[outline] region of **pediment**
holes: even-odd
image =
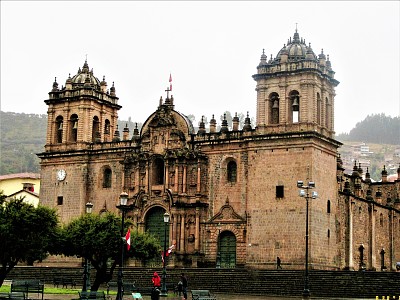
[[[226,204],[222,206],[220,210],[211,220],[211,222],[219,222],[221,221],[229,223],[229,222],[240,223],[245,222],[245,219],[235,212],[234,208],[227,202]]]

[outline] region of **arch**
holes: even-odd
[[[99,118],[96,116],[93,117],[92,126],[92,142],[95,142],[96,140],[96,138],[100,138],[100,125]]]
[[[236,183],[237,181],[237,166],[236,161],[232,160],[229,160],[227,164],[227,181],[232,183]]]
[[[104,125],[104,141],[107,142],[109,141],[111,129],[111,124],[109,119],[106,119]]]
[[[288,113],[291,122],[293,123],[297,123],[300,122],[300,96],[298,91],[296,90],[294,90],[289,93],[289,106],[288,111],[289,109],[289,115]]]
[[[274,92],[270,94],[269,99],[269,110],[270,114],[269,119],[269,124],[279,124],[279,95],[275,92]]]
[[[218,251],[220,255],[220,262],[221,268],[235,268],[236,266],[236,237],[233,232],[229,231],[224,231],[219,234],[218,239]]]
[[[145,225],[146,231],[154,235],[160,242],[160,246],[164,246],[164,226],[165,226],[163,218],[166,211],[163,207],[159,206],[154,206],[147,211],[145,219]],[[168,241],[169,237],[169,229],[167,226],[167,245],[169,245]]]
[[[327,213],[331,213],[331,201],[329,200],[327,200]]]
[[[161,157],[157,157],[153,160],[152,169],[152,181],[153,185],[159,185],[164,184],[164,161]]]
[[[319,93],[317,93],[317,124],[322,125],[322,101],[321,97]]]
[[[111,168],[107,166],[103,170],[103,188],[111,188],[112,186],[112,172]]]
[[[325,125],[329,130],[330,126],[330,120],[331,122],[330,113],[330,103],[328,97],[326,97],[325,100]]]
[[[56,123],[55,127],[56,137],[55,139],[56,143],[62,143],[63,131],[63,118],[62,116],[58,116],[56,119]]]
[[[70,132],[69,141],[72,142],[77,142],[78,132],[78,123],[79,119],[77,114],[72,114],[70,120],[69,124]]]

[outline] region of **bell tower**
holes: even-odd
[[[328,54],[327,58],[322,49],[320,54],[316,56],[313,51],[310,44],[306,44],[305,39],[300,38],[296,28],[293,38],[289,39],[274,59],[271,54],[269,61],[264,49],[256,73],[253,77],[256,82],[257,100],[257,128],[264,133],[273,132],[304,131],[309,130],[316,131],[331,139],[334,134],[334,106],[335,88],[339,83],[334,77],[335,73],[332,69]]]
[[[57,79],[55,79],[47,100],[43,101],[48,105],[48,117],[46,141],[44,153],[37,154],[41,160],[41,185],[40,198],[43,205],[57,208],[62,221],[65,222],[85,212],[85,204],[90,201],[94,206],[94,210],[98,211],[106,206],[115,207],[112,199],[117,199],[122,190],[118,186],[122,181],[122,173],[120,161],[124,153],[117,126],[119,105],[115,90],[114,82],[109,90],[104,77],[102,81],[95,77],[86,60],[83,65],[74,76],[68,76],[64,86],[59,87]]]
[[[60,89],[56,79],[53,84],[53,88],[49,94],[49,99],[44,101],[48,106],[48,123],[47,128],[46,151],[73,150],[84,148],[88,143],[103,142],[110,142],[113,137],[113,133],[116,128],[118,116],[117,112],[121,107],[118,103],[114,85],[108,91],[105,77],[101,82],[93,74],[93,69],[89,71],[89,67],[87,61],[85,60],[83,67],[78,69],[77,73],[74,77],[69,76],[66,81],[65,86]]]

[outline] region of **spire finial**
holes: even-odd
[[[295,23],[296,25],[295,32],[297,33],[298,28],[297,30],[297,24],[299,23]]]

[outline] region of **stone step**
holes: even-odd
[[[214,293],[236,293],[260,295],[301,295],[304,288],[304,271],[296,270],[273,270],[219,269],[200,269],[167,269],[166,282],[172,284],[178,282],[180,273],[184,272],[187,276],[189,281],[189,289],[208,289]],[[310,270],[309,275],[309,286],[313,296],[324,297],[356,298],[365,297],[373,298],[380,295],[387,295],[400,296],[400,272],[369,272],[347,271],[328,271]],[[82,268],[64,268],[16,267],[7,277],[7,279],[25,279],[36,278],[44,280],[46,284],[52,286],[53,277],[64,277],[74,279],[79,287],[83,284]],[[160,268],[125,268],[124,273],[124,282],[136,282],[137,287],[151,287],[151,276],[156,271],[161,275],[162,271]],[[93,269],[91,275],[92,282],[95,274]],[[113,281],[117,280],[117,272],[115,272]],[[105,289],[105,285],[101,287]]]

